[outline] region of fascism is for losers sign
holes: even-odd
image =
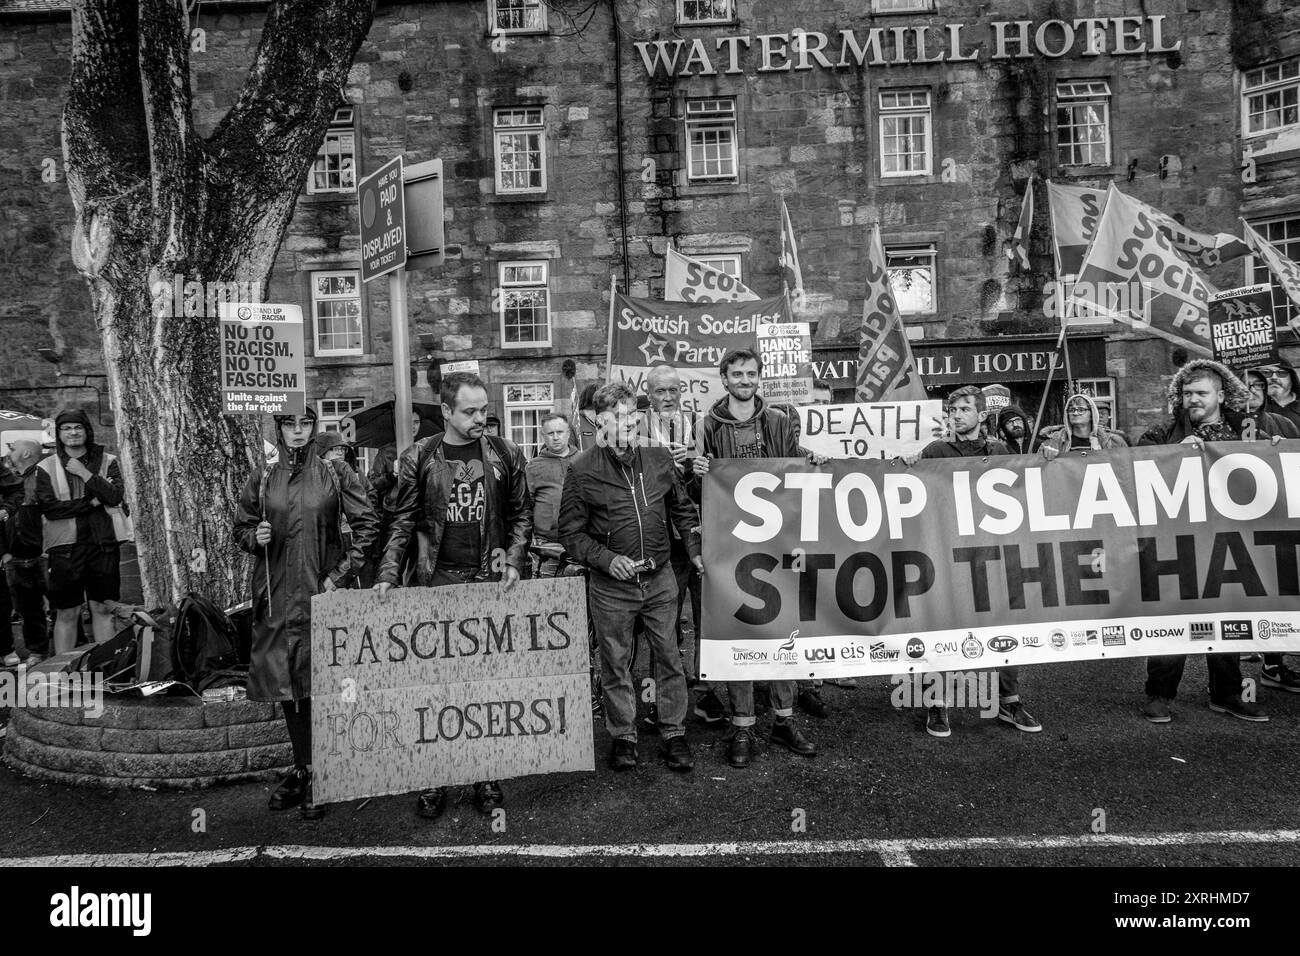
[[[594,769],[585,595],[580,577],[520,582],[508,592],[496,583],[392,590],[383,600],[369,590],[340,590],[312,597],[312,735],[315,800],[329,802],[524,775]]]
[[[922,460],[911,468],[870,461],[834,461],[816,470],[798,459],[715,460],[703,482],[704,590],[700,677],[707,680],[788,679],[971,669],[1082,659],[1213,652],[1300,652],[1300,453],[1260,442],[1145,447],[1062,457],[1046,464],[1037,456]]]

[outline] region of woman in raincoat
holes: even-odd
[[[294,766],[268,801],[272,811],[300,805],[303,817],[317,820],[325,810],[312,802],[310,783],[310,602],[313,595],[349,585],[364,564],[365,554],[378,531],[378,521],[354,472],[344,465],[320,459],[311,443],[317,418],[311,410],[301,416],[276,416],[278,458],[274,464],[254,471],[242,491],[233,532],[237,546],[256,557],[252,580],[254,623],[248,686],[248,699],[281,703],[293,750]],[[341,530],[343,516],[352,535],[345,548]]]

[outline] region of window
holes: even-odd
[[[502,342],[503,347],[550,347],[548,263],[544,261],[524,261],[520,262],[504,262],[499,265],[499,295]]]
[[[350,193],[355,190],[355,176],[356,160],[354,118],[355,113],[353,107],[344,107],[336,110],[327,133],[310,170],[307,187],[309,195],[335,192]]]
[[[931,314],[937,311],[935,298],[936,252],[933,245],[916,247],[886,247],[887,270],[892,294],[901,314]]]
[[[1100,420],[1099,425],[1114,429],[1118,429],[1116,414],[1116,381],[1112,378],[1083,378],[1074,380],[1077,392],[1086,395],[1092,399],[1097,407]]]
[[[734,20],[734,0],[677,0],[677,20],[679,24],[699,24],[726,23]]]
[[[319,431],[323,433],[336,433],[342,431],[341,420],[348,415],[365,408],[365,400],[360,398],[318,399],[317,406]],[[363,472],[368,471],[370,454],[366,449],[357,449],[359,466]],[[350,435],[344,434],[345,440],[352,440]]]
[[[529,459],[535,456],[541,444],[540,431],[541,420],[552,411],[554,403],[554,387],[552,383],[520,383],[504,385],[504,398],[506,437],[518,445],[523,450],[525,458]]]
[[[1300,318],[1300,310],[1291,301],[1283,288],[1273,277],[1271,272],[1262,259],[1252,256],[1246,259],[1246,285],[1271,283],[1273,312],[1278,327],[1286,326]],[[1294,261],[1300,262],[1300,218],[1281,218],[1249,223],[1260,235],[1274,246],[1280,254]]]
[[[735,99],[702,99],[686,101],[687,172],[689,182],[737,182],[737,139],[736,108]]]
[[[489,0],[492,12],[492,32],[506,34],[536,33],[545,32],[547,28],[546,7],[540,0]]]
[[[880,115],[881,177],[928,175],[931,171],[931,117],[930,94],[928,90],[888,90],[879,93]]]
[[[520,194],[546,192],[544,110],[540,106],[494,110],[494,130],[497,173],[496,190],[498,194]]]
[[[312,274],[312,310],[315,332],[315,352],[317,356],[362,354],[362,328],[359,272],[355,271],[317,272]]]
[[[1254,136],[1300,123],[1300,57],[1249,71],[1244,74],[1243,91],[1243,136]]]
[[[1059,166],[1109,166],[1111,162],[1111,150],[1109,130],[1109,106],[1111,93],[1109,84],[1102,80],[1073,80],[1060,82],[1056,85],[1057,107],[1057,161]]]
[[[928,12],[933,11],[933,0],[871,0],[871,12],[876,14],[887,13],[905,13]]]
[[[743,282],[741,266],[741,256],[737,254],[717,254],[695,253],[690,256],[701,263],[735,278]]]

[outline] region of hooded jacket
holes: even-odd
[[[1194,433],[1194,427],[1182,405],[1182,389],[1194,372],[1207,371],[1215,373],[1223,383],[1224,400],[1221,406],[1222,420],[1240,437],[1252,428],[1257,436],[1268,438],[1280,433],[1272,416],[1265,414],[1247,415],[1245,411],[1249,395],[1248,387],[1224,365],[1209,359],[1194,359],[1182,367],[1173,377],[1167,391],[1168,403],[1176,410],[1171,420],[1149,427],[1138,440],[1137,445],[1178,444]]]
[[[1090,412],[1090,424],[1088,434],[1090,448],[1102,450],[1128,447],[1128,441],[1120,432],[1105,428],[1099,424],[1099,415],[1095,401],[1087,394],[1070,394],[1066,402],[1067,409],[1070,402],[1081,399],[1087,402]],[[1072,445],[1072,431],[1068,423],[1044,430],[1040,448],[1051,446],[1058,452],[1068,452]]]
[[[743,422],[732,417],[729,408],[729,397],[724,395],[707,412],[698,428],[698,440],[704,453],[717,458],[794,458],[803,457],[798,445],[798,436],[788,416],[776,408],[765,404],[763,398],[757,394],[754,399],[755,409],[753,416]]]
[[[418,523],[419,530],[429,536],[427,553],[421,553],[417,568],[417,582],[422,586],[430,586],[436,569],[454,475],[443,450],[445,432],[420,440],[403,452],[398,465],[398,478],[391,525],[377,579],[395,586],[400,583],[400,569],[407,545]],[[479,440],[484,472],[486,503],[477,580],[498,580],[502,577],[492,554],[499,549],[505,552],[505,562],[523,575],[533,520],[522,451],[508,439],[485,435]]]
[[[1263,411],[1284,419],[1300,430],[1300,376],[1290,362],[1280,358],[1276,365],[1288,373],[1291,381],[1293,401],[1285,406],[1278,403],[1270,395],[1263,407]]]
[[[1291,417],[1285,414],[1276,414],[1268,411],[1270,406],[1279,407],[1267,397],[1268,378],[1256,369],[1250,369],[1243,374],[1242,378],[1249,388],[1251,378],[1258,378],[1263,386],[1265,398],[1262,406],[1255,414],[1262,415],[1271,422],[1275,432],[1285,438],[1300,438],[1300,425]],[[1289,407],[1296,408],[1295,404]]]
[[[364,566],[365,554],[378,532],[378,522],[354,472],[342,463],[322,461],[312,444],[290,450],[277,426],[278,461],[267,469],[254,469],[242,491],[232,535],[238,547],[256,558],[252,572],[253,632],[247,697],[260,701],[301,700],[311,695],[311,597],[323,591],[327,576],[337,587],[345,587]],[[263,519],[271,523],[273,537],[265,548],[256,543],[256,528]],[[350,546],[344,547],[341,515],[351,532]]]
[[[1020,407],[1014,404],[1009,404],[998,413],[995,422],[992,436],[1003,443],[1011,454],[1021,454],[1029,452],[1031,444],[1030,430],[1032,426],[1032,421]],[[1010,435],[1006,427],[1009,420],[1016,417],[1020,419],[1024,425],[1022,436],[1018,439]]]
[[[571,449],[568,455],[558,455],[543,446],[535,457],[526,463],[526,475],[528,488],[533,504],[533,536],[539,541],[554,543],[559,541],[559,517],[564,480],[576,454]]]
[[[45,523],[45,548],[88,544],[103,547],[117,547],[118,541],[112,518],[106,508],[123,505],[124,485],[118,461],[94,441],[94,431],[88,416],[81,410],[71,409],[60,412],[55,420],[56,452],[37,464],[35,496]],[[59,426],[73,423],[82,424],[86,434],[85,452],[79,460],[92,475],[86,482],[66,470],[70,458],[58,433]],[[67,499],[60,498],[56,476],[60,468],[66,481],[69,495]]]

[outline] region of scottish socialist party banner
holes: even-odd
[[[736,278],[722,271],[684,255],[669,246],[665,253],[665,300],[702,303],[719,302],[753,301],[761,298]]]
[[[922,400],[926,398],[925,388],[918,373],[900,313],[892,293],[878,222],[871,229],[864,265],[866,292],[860,329],[859,358],[855,386],[855,396],[859,402]]]
[[[1048,182],[1049,207],[1053,236],[1053,245],[1058,279],[1078,274],[1083,262],[1084,256],[1095,235],[1105,202],[1106,195],[1104,191],[1084,187],[1064,186]]]
[[[1036,456],[923,460],[911,468],[883,463],[835,461],[816,469],[797,459],[715,460],[704,482],[704,593],[700,677],[711,680],[806,678],[969,669],[1069,660],[1212,652],[1300,652],[1300,442],[1156,446],[1062,457],[1049,463]]]
[[[625,382],[639,393],[644,392],[650,367],[667,362],[677,368],[683,381],[682,406],[691,412],[704,413],[723,393],[716,365],[727,352],[740,347],[756,351],[759,329],[765,325],[791,323],[789,306],[785,296],[759,300],[716,303],[665,302],[629,297],[615,291],[611,311],[609,380]]]
[[[581,578],[520,581],[507,593],[496,583],[396,589],[381,600],[373,591],[338,590],[312,598],[312,734],[314,799],[322,803],[533,774],[594,769],[585,593]]]

